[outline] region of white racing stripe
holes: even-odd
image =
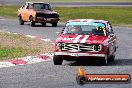
[[[78,35],[75,39],[74,41],[73,39],[73,43],[77,43],[79,39],[82,35]]]
[[[90,35],[85,35],[85,36],[81,41],[80,43],[85,43],[89,36]]]

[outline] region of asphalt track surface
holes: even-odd
[[[71,62],[64,62],[62,66],[54,66],[52,60],[50,61],[37,63],[35,64],[25,65],[21,66],[21,65],[13,67],[3,68],[0,69],[0,88],[83,88],[81,87],[86,88],[132,88],[132,83],[128,84],[87,84],[83,86],[81,86],[77,85],[75,78],[76,77],[77,67],[80,65],[85,66],[83,67],[87,70],[88,74],[112,74],[110,73],[117,74],[128,74],[132,75],[132,53],[131,55],[132,49],[131,47],[132,43],[131,39],[132,37],[132,28],[122,27],[114,27],[114,30],[118,38],[118,43],[119,47],[116,54],[116,58],[115,62],[111,63],[110,63],[106,66],[97,66],[93,64],[79,64]],[[35,27],[30,27],[30,23],[27,23],[24,25],[23,26],[19,25],[17,20],[1,19],[0,20],[0,31],[10,32],[23,33],[33,35],[41,36],[49,38],[53,40],[56,39],[56,35],[57,36],[55,32],[59,31],[63,28],[64,24],[64,23],[59,22],[58,27],[50,27],[50,25],[45,26],[47,27],[42,27],[39,25]]]
[[[132,2],[51,2],[50,4],[55,7],[81,7],[96,6],[132,6]],[[0,0],[0,5],[23,5],[25,1],[28,1],[26,0]]]

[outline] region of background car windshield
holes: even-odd
[[[84,34],[88,35],[91,34],[95,35],[104,36],[106,35],[105,27],[99,26],[85,25],[68,25],[70,26],[66,26],[65,29],[64,33],[62,34]]]
[[[45,10],[43,9],[47,10],[51,10],[50,5],[48,4],[39,3],[35,3],[34,5],[33,3],[33,8],[36,10]]]

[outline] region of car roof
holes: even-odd
[[[50,3],[40,2],[25,2],[28,3],[32,4],[35,3],[41,3],[48,4]]]
[[[96,22],[107,23],[108,21],[103,20],[99,20],[89,19],[72,19],[66,22]]]

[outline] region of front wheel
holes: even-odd
[[[52,27],[57,27],[57,22],[53,22],[55,23],[52,23]]]
[[[54,65],[62,65],[63,60],[58,57],[59,56],[54,55],[53,58]]]
[[[24,22],[21,16],[19,16],[19,23],[20,25],[24,25]]]
[[[30,24],[32,27],[35,26],[35,22],[33,21],[33,17],[31,15],[30,20],[31,24]]]
[[[101,60],[101,65],[107,65],[108,63],[108,55],[104,55],[106,56],[102,59],[104,60]]]
[[[115,60],[115,55],[116,54],[112,55],[109,59],[110,62],[114,62]]]

